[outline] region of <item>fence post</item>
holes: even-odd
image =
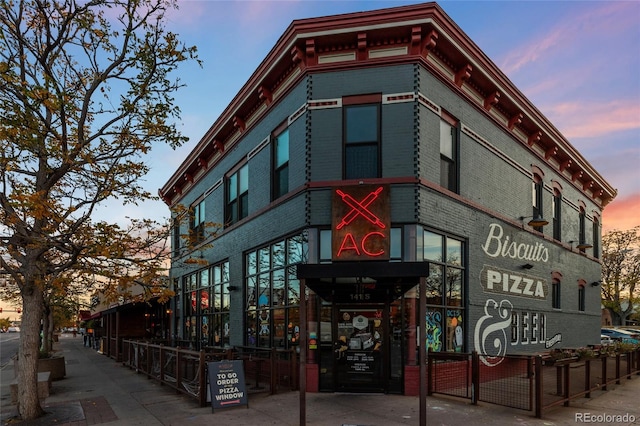
[[[534,368],[535,392],[535,414],[536,418],[542,418],[542,398],[543,392],[542,385],[543,387],[542,372],[542,358],[539,354],[535,360]]]
[[[433,387],[432,383],[433,377],[433,357],[428,355],[427,360],[427,370],[428,368],[427,377],[427,395],[431,396],[433,393]]]
[[[150,378],[150,376],[152,372],[152,355],[150,345],[149,343],[146,343],[146,356],[147,360],[146,365],[146,370],[147,378]]]
[[[164,370],[164,364],[166,355],[165,353],[165,349],[164,345],[161,344],[159,350],[159,363],[160,361],[159,376],[160,384],[163,385],[165,384],[164,379],[165,379]]]
[[[206,373],[205,352],[202,348],[199,353],[198,375],[199,391],[199,401],[200,407],[206,406],[207,393],[206,389],[207,377]]]
[[[620,385],[620,357],[621,357],[620,353],[617,353],[616,356],[616,384]]]
[[[180,393],[180,389],[182,386],[182,375],[183,377],[182,371],[180,367],[180,360],[182,351],[179,348],[176,353],[176,393]]]
[[[471,361],[472,393],[472,404],[477,405],[479,399],[480,383],[480,373],[479,356],[476,351],[472,351],[471,356]]]
[[[608,390],[607,389],[607,362],[608,356],[601,357],[602,361],[601,374],[602,378],[601,389],[604,391]]]
[[[279,374],[277,368],[276,355],[277,355],[275,347],[272,346],[270,356],[271,357],[270,364],[270,394],[274,394],[277,393],[277,381]]]
[[[626,377],[629,381],[631,378],[631,374],[632,368],[631,370],[632,362],[632,352],[627,352],[626,355],[626,360],[627,372]]]
[[[534,389],[534,364],[533,366],[534,358],[531,356],[527,356],[527,377],[529,381],[529,410],[533,409]]]
[[[564,385],[565,387],[564,392],[564,396],[565,400],[563,405],[566,407],[570,406],[569,405],[570,397],[570,365],[568,362],[564,367]]]
[[[585,395],[585,398],[590,398],[591,382],[591,360],[586,358],[585,363],[585,391],[587,391]]]

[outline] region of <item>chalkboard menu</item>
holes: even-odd
[[[224,361],[207,363],[208,368],[209,382],[211,397],[212,411],[221,408],[227,408],[239,405],[248,405],[248,400],[246,390],[246,385],[244,375],[243,360],[226,360]]]

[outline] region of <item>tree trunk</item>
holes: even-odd
[[[40,322],[42,316],[43,296],[36,283],[27,283],[26,287],[32,291],[22,291],[23,306],[19,350],[19,368],[17,374],[19,386],[18,393],[18,410],[22,420],[31,420],[40,417],[44,412],[40,404],[37,389],[37,366],[39,351]]]
[[[48,318],[48,327],[44,330],[46,330],[45,334],[47,337],[49,344],[49,351],[53,351],[54,333],[54,320],[53,309],[49,309]]]
[[[45,307],[42,318],[42,351],[48,354],[52,351],[52,341],[53,337],[50,329],[52,326],[52,311],[50,307]]]

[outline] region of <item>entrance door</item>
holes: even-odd
[[[334,347],[335,391],[380,392],[385,392],[388,360],[388,320],[385,313],[384,305],[360,305],[358,306],[340,307],[335,310],[336,317],[334,321],[336,341]]]

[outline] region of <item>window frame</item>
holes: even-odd
[[[288,122],[285,122],[274,130],[271,136],[272,138],[272,201],[284,195],[289,192],[289,172],[290,150],[289,127],[287,127]],[[286,133],[286,161],[282,161],[278,156],[281,152],[279,148],[282,138]],[[283,176],[284,174],[284,186],[283,183]]]
[[[544,183],[541,176],[534,174],[532,185],[532,215],[534,219],[539,217],[543,217]],[[543,232],[543,226],[535,226],[532,228],[539,232]]]
[[[222,346],[230,343],[230,326],[227,330],[222,325],[222,332],[218,341],[216,341],[216,324],[222,324],[225,317],[229,326],[230,304],[227,304],[226,309],[216,309],[216,297],[220,294],[220,300],[230,300],[229,286],[230,278],[229,261],[225,260],[215,264],[191,273],[182,277],[182,285],[176,301],[176,306],[180,311],[176,313],[182,320],[182,331],[183,339],[187,341],[197,349],[206,346]],[[220,279],[216,279],[215,269],[221,270]],[[208,296],[205,308],[203,294]],[[216,288],[220,289],[219,293],[216,293]]]
[[[450,323],[455,317],[456,325],[464,329],[466,321],[468,320],[466,276],[467,271],[466,254],[467,245],[465,241],[456,237],[442,234],[429,229],[422,229],[422,236],[423,245],[422,254],[424,261],[429,263],[429,275],[427,279],[427,299],[426,310],[432,326],[439,326],[443,333],[439,345],[431,346],[430,350],[448,352],[459,352],[465,350],[466,341],[459,347],[448,347],[453,340],[449,334],[453,331]],[[455,299],[450,297],[451,284],[455,279],[456,283],[455,287],[459,293]],[[450,313],[458,312],[457,316],[450,317]],[[426,240],[435,243],[428,246]],[[434,285],[434,280],[440,282]]]
[[[342,116],[343,122],[342,131],[343,179],[347,180],[352,179],[378,178],[382,176],[382,157],[381,153],[382,125],[382,94],[371,94],[365,95],[350,96],[342,98]],[[375,138],[370,140],[359,140],[349,141],[350,120],[348,120],[349,112],[359,108],[366,108],[369,107],[375,107],[375,114],[376,118],[375,129]],[[355,170],[351,171],[349,165],[350,151],[362,150],[375,147],[375,164],[376,170],[373,176],[367,175],[358,175]]]
[[[583,285],[579,285],[578,288],[578,309],[581,313],[582,312],[586,311],[586,293],[585,286]]]
[[[181,225],[180,220],[175,216],[172,221],[172,251],[174,258],[179,258],[182,246],[181,241]]]
[[[451,115],[444,111],[441,111],[441,117],[439,126],[440,162],[440,186],[441,186],[455,193],[459,193],[459,151],[460,129],[459,121]],[[450,129],[451,138],[450,143],[451,156],[443,152],[443,135],[446,128]]]
[[[300,311],[300,283],[295,273],[295,265],[308,262],[308,242],[304,235],[296,234],[256,248],[244,253],[245,270],[243,311],[244,315],[244,344],[248,346],[268,348],[276,347],[290,349],[297,346],[299,341]],[[278,336],[279,331],[282,335]]]
[[[561,281],[558,279],[554,278],[553,280],[552,278],[552,295],[551,300],[553,309],[561,309]]]
[[[248,162],[244,161],[235,167],[225,175],[225,227],[233,225],[248,216],[249,179]],[[243,183],[243,176],[246,172],[246,190],[242,191]],[[234,185],[235,180],[235,187],[233,192],[231,187]],[[235,196],[231,198],[234,192]]]
[[[583,207],[580,208],[579,217],[579,231],[578,244],[581,245],[585,245],[586,243],[586,213]],[[586,249],[587,248],[579,248],[579,252],[580,251],[584,253]]]
[[[197,244],[204,241],[205,232],[206,214],[206,208],[205,199],[201,198],[191,206],[189,214],[189,226],[190,240],[192,244]]]
[[[593,244],[592,253],[595,258],[600,258],[600,222],[598,217],[594,215],[592,226],[592,232]]]
[[[555,191],[552,201],[553,205],[553,238],[558,241],[562,241],[562,195],[559,191]]]

